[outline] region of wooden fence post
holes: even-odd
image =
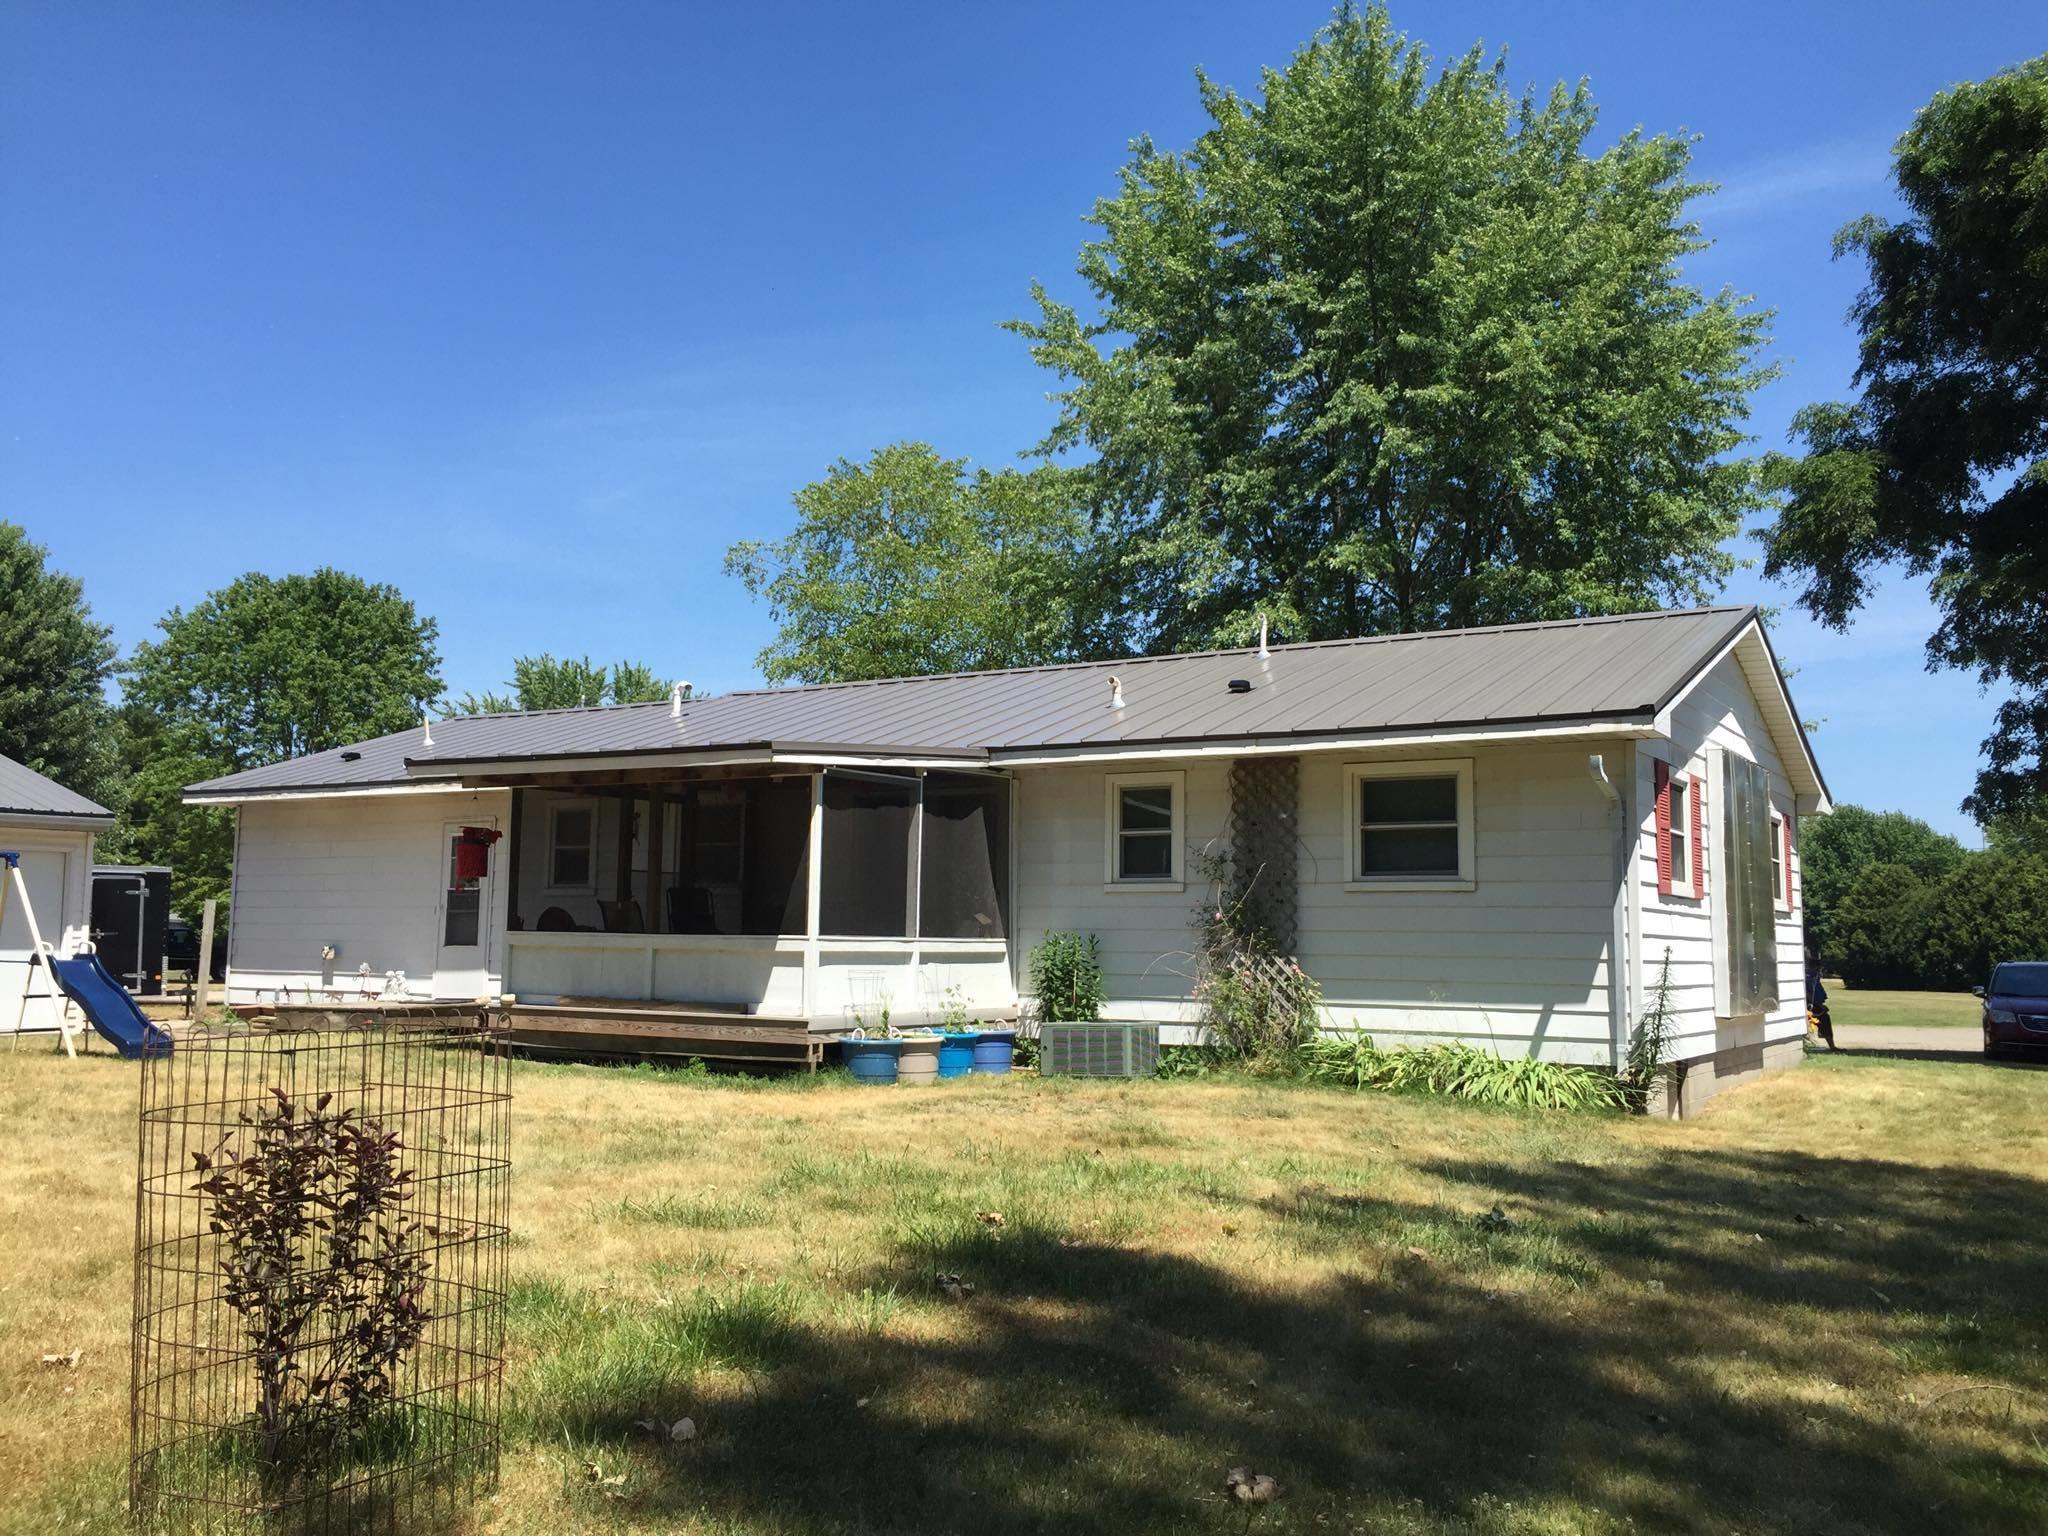
[[[211,958],[217,903],[213,897],[204,901],[198,956],[195,967],[192,1016],[195,1021],[204,1021],[210,1007]]]

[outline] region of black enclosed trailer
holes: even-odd
[[[160,866],[100,865],[93,868],[90,935],[100,961],[131,993],[152,996],[163,991],[165,939],[170,913],[170,868]]]

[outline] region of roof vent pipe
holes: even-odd
[[[1261,613],[1259,617],[1259,635],[1258,656],[1262,659],[1270,658],[1269,639],[1269,621],[1265,614]]]
[[[432,748],[435,744],[431,732],[431,720],[429,715],[423,711],[422,719],[423,733],[423,746]]]
[[[1110,708],[1115,709],[1121,709],[1125,704],[1121,679],[1115,675],[1111,675],[1108,680],[1110,691]]]
[[[693,687],[689,681],[678,681],[673,684],[670,699],[670,718],[679,721],[682,717],[682,705]]]

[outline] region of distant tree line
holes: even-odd
[[[1808,935],[1826,969],[1856,986],[1955,989],[1982,983],[2001,960],[2048,958],[2048,825],[2038,815],[1991,823],[1986,849],[1973,851],[1915,817],[1846,805],[1802,824],[1800,841]]]

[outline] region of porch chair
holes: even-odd
[[[646,932],[646,926],[639,900],[632,898],[621,901],[599,899],[599,904],[603,929],[606,933],[623,933],[636,934]]]

